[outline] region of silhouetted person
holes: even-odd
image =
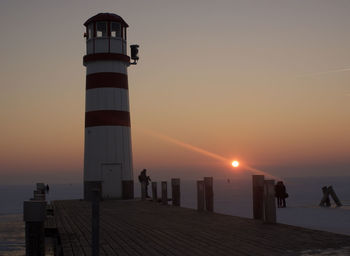
[[[325,187],[322,187],[323,197],[320,204],[321,207],[330,207],[331,205],[329,195],[329,190],[327,186],[323,186]]]
[[[285,200],[288,196],[287,191],[286,193],[286,188],[282,181],[278,181],[276,185],[275,186],[275,195],[277,199],[277,204],[278,208],[285,208],[286,206],[286,200]]]
[[[45,188],[46,190],[47,195],[48,194],[50,189],[48,183]]]
[[[143,169],[140,174],[139,177],[138,177],[141,184],[144,182],[145,183],[146,197],[149,198],[148,191],[148,186],[151,180],[149,176],[147,176],[146,169]]]

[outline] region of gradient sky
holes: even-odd
[[[122,16],[129,25],[128,42],[140,44],[140,60],[138,65],[129,68],[129,85],[135,174],[142,168],[147,168],[153,177],[162,179],[171,177],[194,178],[210,175],[217,177],[235,177],[245,172],[243,168],[234,171],[229,164],[162,139],[157,134],[164,135],[230,159],[236,159],[280,177],[325,175],[350,175],[350,0],[288,0],[194,1],[187,0],[169,1],[162,0],[132,1],[35,1],[1,0],[0,5],[0,84],[1,88],[0,101],[0,163],[1,183],[27,183],[41,180],[49,182],[80,182],[82,178],[83,158],[85,84],[85,69],[82,64],[85,47],[83,22],[99,12],[113,12]]]

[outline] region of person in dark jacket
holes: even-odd
[[[275,186],[275,195],[277,199],[277,204],[278,208],[285,208],[286,206],[286,200],[285,200],[288,196],[287,191],[286,193],[286,188],[283,182],[279,180]]]
[[[138,177],[141,184],[144,182],[145,182],[146,190],[146,197],[149,198],[148,191],[148,186],[151,180],[149,176],[147,176],[146,169],[143,169]]]

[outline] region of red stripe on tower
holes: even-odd
[[[124,111],[110,110],[101,110],[97,111],[93,111],[87,112],[85,114],[85,127],[104,126],[126,126],[130,127],[130,116],[129,112]]]
[[[99,72],[101,73],[97,73],[91,74],[86,76],[86,90],[90,89],[101,88],[117,88],[128,89],[128,80],[127,75],[119,73],[105,72]]]

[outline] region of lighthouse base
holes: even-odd
[[[92,201],[94,195],[93,191],[96,190],[103,191],[102,185],[102,181],[85,181],[84,184],[84,200],[91,201]],[[134,199],[134,181],[132,180],[123,180],[122,183],[122,194],[121,199]],[[102,194],[102,198],[107,198],[109,197],[104,197]]]
[[[84,184],[84,200],[86,200],[91,201],[93,198],[93,191],[96,190],[102,191],[102,182],[100,181],[85,181]]]

